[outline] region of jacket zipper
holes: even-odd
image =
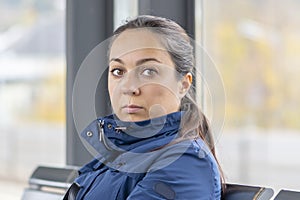
[[[107,150],[111,151],[114,149],[110,148],[105,139],[104,130],[104,120],[99,120],[98,124],[99,130],[99,141],[102,142]]]

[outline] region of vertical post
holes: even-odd
[[[66,152],[67,156],[66,165],[81,165],[89,161],[92,157],[88,151],[86,150],[81,141],[75,127],[72,109],[72,96],[74,81],[77,73],[82,62],[92,49],[104,40],[111,36],[113,29],[113,0],[67,0],[66,13],[66,37],[67,75],[66,101],[67,125],[67,147]],[[96,100],[102,108],[106,108],[106,104],[108,97],[96,97]]]

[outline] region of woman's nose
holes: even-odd
[[[139,84],[138,84],[139,82],[137,78],[134,74],[135,73],[128,73],[124,78],[121,83],[122,84],[121,87],[122,93],[128,95],[139,95],[141,93]]]

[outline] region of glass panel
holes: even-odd
[[[115,29],[121,25],[123,24],[126,19],[131,18],[137,16],[138,12],[138,0],[114,0],[114,27]]]
[[[276,189],[285,188],[300,189],[299,175],[300,162],[299,158],[300,146],[300,120],[299,116],[300,106],[300,94],[298,84],[300,72],[300,13],[298,9],[300,5],[299,0],[275,1],[260,1],[248,0],[244,1],[232,0],[226,1],[215,0],[211,1],[197,1],[197,24],[205,24],[197,30],[197,38],[202,41],[221,74],[226,94],[226,118],[221,139],[217,141],[219,156],[223,165],[227,181],[247,184],[262,185],[269,185]],[[201,2],[203,2],[203,11],[201,15]]]
[[[0,3],[0,139],[0,144],[1,148],[0,155],[0,199],[20,199],[24,188],[27,184],[28,179],[37,165],[63,165],[65,162],[65,75],[66,68],[65,59],[65,1],[57,0],[2,0]]]

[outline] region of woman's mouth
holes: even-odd
[[[127,105],[122,107],[122,111],[123,110],[128,114],[133,114],[138,112],[143,109],[143,107],[136,105],[130,104],[132,105]]]

